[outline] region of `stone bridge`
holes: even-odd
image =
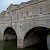
[[[34,0],[36,1],[32,0],[27,2],[23,2],[20,4],[15,4],[17,5],[11,4],[6,10],[6,11],[1,12],[0,15],[0,40],[5,40],[6,38],[13,39],[17,38],[17,46],[18,48],[22,48],[27,47],[42,41],[47,40],[47,38],[46,38],[50,31],[50,0]],[[9,36],[8,34],[9,32]],[[11,34],[11,35],[10,36],[10,34]],[[8,36],[7,37],[7,35],[8,35]]]

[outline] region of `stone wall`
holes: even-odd
[[[4,37],[3,41],[4,40],[13,40],[17,38],[16,35],[9,34],[5,34]]]
[[[39,26],[41,26],[45,27],[50,28],[50,0],[32,0],[25,3],[22,3],[18,5],[16,4],[17,5],[12,4],[8,7],[6,11],[4,11],[1,13],[0,14],[0,32],[2,36],[0,36],[0,39],[3,39],[4,32],[7,27],[11,27],[15,30],[17,37],[17,44],[18,42],[17,46],[19,47],[23,47],[23,43],[24,37],[28,31],[32,28]],[[25,43],[25,42],[24,41],[24,43]]]

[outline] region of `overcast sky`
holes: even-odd
[[[4,11],[4,9],[5,11],[7,7],[11,4],[20,4],[22,2],[26,2],[30,0],[0,0],[0,12]]]

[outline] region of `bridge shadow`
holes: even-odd
[[[44,42],[40,42],[34,45],[28,47],[21,49],[23,48],[17,48],[17,50],[48,50],[46,41],[42,41]]]
[[[48,50],[47,46],[47,42],[45,41],[41,42],[40,42],[34,45],[33,47],[37,48],[37,50]]]
[[[48,50],[48,46],[47,46],[47,36],[49,33],[50,32],[50,29],[45,27],[35,27],[35,28],[33,28],[27,32],[24,38],[26,40],[27,38],[28,42],[26,43],[31,44],[31,43],[34,43],[33,41],[34,41],[35,38],[36,38],[36,40],[38,40],[38,43],[33,44],[32,46],[30,44],[29,47],[33,47],[33,48],[36,48],[36,50]],[[32,41],[29,41],[29,39],[34,39]],[[36,41],[35,41],[36,42]],[[30,42],[30,43],[29,42]],[[28,48],[28,47],[27,48]]]
[[[17,46],[17,36],[15,30],[11,27],[7,27],[4,32],[3,41],[4,39],[3,44],[3,50],[16,50]]]
[[[48,50],[46,41],[41,42],[37,43],[36,44],[28,47],[26,47],[26,50]],[[23,49],[24,50],[25,48]]]

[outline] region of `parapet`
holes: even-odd
[[[23,2],[19,4],[10,4],[10,6],[6,9],[11,11],[12,9],[12,11],[18,9],[22,7],[29,6],[27,5],[38,3],[36,2],[45,1],[43,0],[31,0],[27,2]]]

